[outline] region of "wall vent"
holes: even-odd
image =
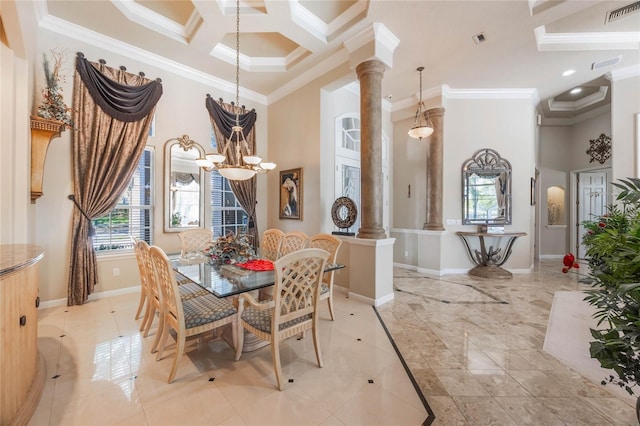
[[[640,1],[637,1],[626,6],[607,12],[605,23],[609,23],[624,17],[630,14],[636,13],[640,12]]]
[[[612,58],[597,62],[592,63],[591,69],[594,70],[614,65],[620,62],[621,58],[621,56],[617,56]]]

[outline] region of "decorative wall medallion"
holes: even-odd
[[[601,134],[598,138],[590,141],[590,148],[585,152],[591,156],[589,163],[597,161],[602,164],[611,157],[611,137]]]
[[[350,197],[339,197],[333,204],[331,211],[331,216],[334,223],[340,229],[347,229],[354,225],[357,218],[357,208],[355,203]],[[339,234],[346,234],[344,231]]]

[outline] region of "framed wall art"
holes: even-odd
[[[302,220],[303,204],[302,189],[303,191],[303,181],[302,168],[297,168],[280,171],[280,181],[279,219],[287,219]]]

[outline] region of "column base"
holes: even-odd
[[[429,230],[440,231],[444,231],[445,229],[443,225],[441,224],[435,224],[425,223],[423,226],[423,230]]]
[[[386,239],[387,236],[383,228],[360,228],[357,235],[357,238],[368,239]]]

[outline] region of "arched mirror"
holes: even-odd
[[[511,174],[512,170],[509,161],[501,157],[494,149],[481,149],[463,164],[462,170],[463,198],[462,203],[463,209],[462,224],[472,224],[503,225],[512,223],[511,210]]]
[[[179,232],[187,229],[204,227],[204,203],[205,185],[204,173],[196,163],[195,159],[205,157],[204,149],[197,143],[190,139],[188,135],[181,136],[183,137],[170,139],[165,144],[165,159],[164,174],[165,186],[164,209],[164,232]]]

